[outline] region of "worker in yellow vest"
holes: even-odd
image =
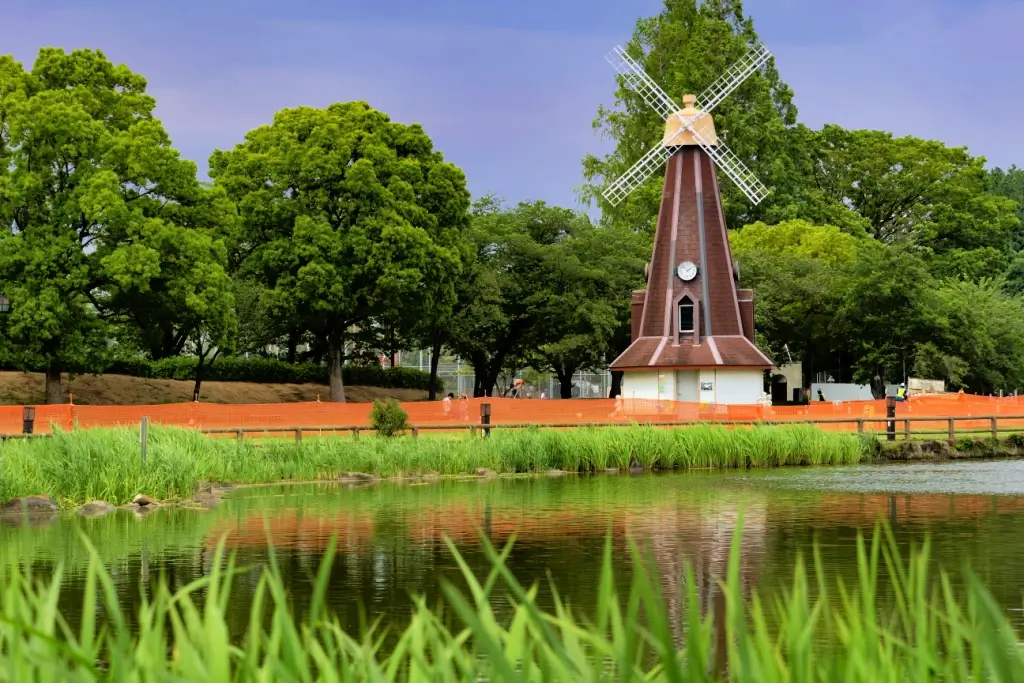
[[[908,397],[906,388],[905,383],[901,383],[898,388],[896,394],[896,400],[902,402],[906,401]]]

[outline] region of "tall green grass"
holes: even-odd
[[[177,428],[151,428],[145,467],[141,462],[138,431],[130,429],[79,430],[56,434],[49,438],[0,442],[0,501],[23,495],[46,494],[69,506],[98,498],[122,505],[139,492],[162,499],[189,497],[201,482],[261,483],[332,478],[349,471],[391,476],[433,473],[449,475],[468,473],[482,467],[501,473],[541,472],[552,469],[587,472],[638,467],[647,469],[769,467],[788,465],[841,464],[858,462],[869,454],[868,442],[848,434],[823,431],[811,426],[769,426],[729,429],[719,426],[703,425],[679,429],[648,427],[594,428],[575,430],[495,430],[489,438],[435,438],[427,439],[366,437],[355,440],[347,437],[307,438],[300,444],[275,438],[238,442],[207,437],[195,431]]]
[[[870,540],[858,539],[858,577],[852,585],[831,580],[816,559],[808,567],[797,558],[791,586],[785,596],[769,603],[745,595],[739,568],[739,532],[735,533],[727,575],[720,586],[725,608],[705,614],[692,567],[686,567],[681,616],[672,620],[661,583],[635,547],[633,581],[621,591],[611,569],[611,546],[606,546],[594,615],[585,620],[555,595],[555,609],[545,612],[537,602],[538,588],[520,585],[504,565],[511,547],[499,552],[483,542],[493,567],[487,576],[476,576],[451,546],[468,590],[445,584],[443,605],[431,607],[422,599],[414,599],[409,623],[385,651],[379,629],[348,634],[331,614],[326,598],[336,547],[332,541],[315,576],[312,602],[306,614],[295,614],[272,553],[270,567],[259,576],[254,599],[242,607],[230,602],[231,587],[241,570],[219,550],[210,575],[176,590],[160,579],[134,615],[123,612],[109,577],[95,553],[82,591],[80,628],[72,629],[61,610],[61,571],[44,581],[25,572],[12,557],[0,572],[0,680],[11,681],[452,681],[789,682],[1024,681],[1024,656],[1017,635],[984,587],[972,578],[958,594],[946,574],[929,575],[929,545],[902,557],[890,535],[877,532]],[[248,630],[237,640],[229,636],[227,614],[240,608],[249,615]],[[875,598],[880,582],[892,582],[899,597],[894,607],[881,608]]]

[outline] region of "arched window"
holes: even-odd
[[[694,333],[694,303],[688,296],[684,296],[680,301],[678,309],[678,324],[680,333]]]

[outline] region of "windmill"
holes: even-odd
[[[622,394],[629,398],[671,399],[693,403],[757,404],[762,397],[763,371],[774,363],[755,346],[753,291],[737,289],[737,269],[732,260],[716,171],[721,170],[755,205],[765,198],[769,191],[717,137],[710,112],[772,56],[760,42],[722,75],[699,98],[687,93],[681,109],[620,46],[608,58],[621,76],[666,121],[663,138],[622,176],[607,186],[602,194],[614,207],[665,164],[664,182],[650,262],[645,272],[647,288],[633,292],[631,308],[631,344],[609,367],[623,371]]]
[[[603,195],[614,207],[657,171],[684,140],[692,139],[755,205],[767,196],[768,190],[739,159],[734,153],[712,134],[708,135],[705,126],[701,125],[715,107],[772,57],[763,44],[759,43],[735,63],[698,97],[684,95],[685,109],[678,106],[619,45],[606,58],[630,86],[667,122],[665,136],[624,174],[605,188]]]

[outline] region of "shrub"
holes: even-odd
[[[379,435],[390,437],[408,429],[408,414],[395,399],[390,398],[383,401],[374,401],[371,412],[371,419],[372,425]]]

